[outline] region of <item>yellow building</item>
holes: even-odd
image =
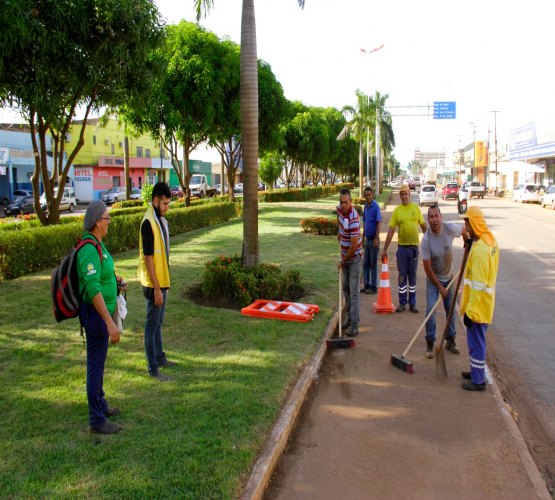
[[[73,162],[76,197],[81,201],[90,201],[100,198],[101,193],[113,187],[125,186],[124,165],[124,125],[113,119],[108,120],[105,126],[101,125],[99,118],[88,119],[84,134],[84,144]],[[131,187],[141,188],[143,184],[153,184],[160,180],[168,180],[171,164],[168,153],[163,147],[148,134],[144,134],[136,138],[128,136],[129,147],[130,179]],[[70,153],[79,139],[82,121],[76,121],[67,137],[66,150]]]

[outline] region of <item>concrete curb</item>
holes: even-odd
[[[296,421],[306,398],[308,392],[319,371],[327,348],[325,340],[333,334],[338,322],[338,316],[337,311],[329,321],[321,340],[320,346],[304,369],[285,403],[266,443],[252,469],[249,479],[241,495],[243,500],[262,499],[281,456],[294,429]]]

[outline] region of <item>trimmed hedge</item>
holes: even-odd
[[[339,192],[344,187],[352,189],[354,185],[348,183],[320,186],[306,187],[302,189],[279,190],[273,191],[266,191],[259,193],[259,200],[265,202],[279,202],[304,201],[321,198],[322,197]]]
[[[318,235],[338,235],[338,225],[336,217],[332,218],[320,217],[315,217],[311,218],[302,219],[300,222],[302,232],[306,233],[310,233]]]
[[[35,271],[57,266],[61,260],[83,234],[82,221],[36,228],[23,231],[0,231],[0,280],[13,279]],[[172,236],[229,220],[236,217],[237,209],[235,203],[227,202],[187,208],[173,209],[167,212],[166,216]],[[117,217],[113,218],[105,242],[111,254],[137,247],[140,223],[143,217],[142,213]]]

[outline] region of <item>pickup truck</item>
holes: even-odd
[[[199,198],[202,198],[206,196],[211,197],[217,195],[217,189],[209,186],[205,174],[193,174],[190,180],[189,184],[189,188],[191,196],[195,196]]]
[[[476,197],[483,199],[485,195],[486,189],[485,191],[485,186],[480,183],[481,182],[474,181],[466,184],[469,194],[469,198]]]

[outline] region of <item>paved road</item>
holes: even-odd
[[[555,361],[555,320],[555,211],[533,204],[517,204],[508,199],[471,200],[484,210],[488,223],[497,236],[501,252],[494,320],[488,333],[490,363],[499,375],[499,383],[504,396],[518,414],[517,422],[532,454],[548,483],[555,484]],[[454,202],[440,202],[445,220],[457,218]]]

